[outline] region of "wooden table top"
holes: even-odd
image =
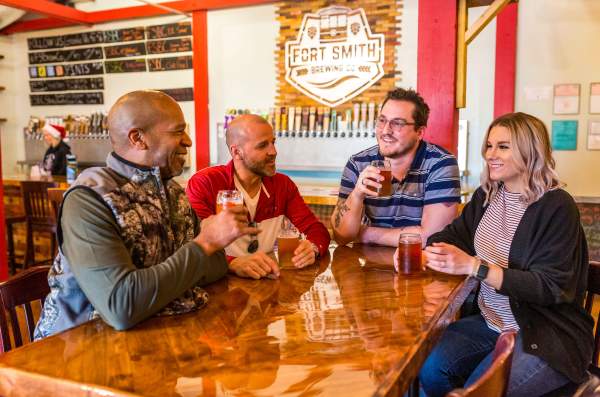
[[[125,332],[116,332],[99,319],[0,356],[0,395],[25,395],[35,389],[37,397],[56,393],[61,383],[66,385],[61,395],[110,395],[117,390],[146,396],[223,396],[321,395],[358,396],[394,394],[406,390],[443,329],[453,318],[474,285],[474,281],[428,271],[409,277],[392,273],[392,248],[356,245],[355,247],[338,247],[316,265],[300,270],[282,270],[279,280],[249,280],[230,276],[207,287],[210,297],[208,306],[195,313],[172,317],[154,317]],[[102,390],[96,394],[90,385],[99,385]]]

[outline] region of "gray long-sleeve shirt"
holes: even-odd
[[[162,263],[147,268],[139,269],[134,266],[130,255],[118,232],[118,227],[110,210],[90,192],[84,189],[76,189],[67,196],[63,205],[61,221],[63,240],[61,247],[82,290],[92,305],[104,320],[116,329],[125,329],[154,314],[194,285],[205,285],[223,277],[227,270],[227,263],[222,250],[210,256],[205,255],[200,246],[193,242],[186,243]]]

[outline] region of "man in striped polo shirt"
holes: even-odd
[[[343,172],[337,205],[331,217],[335,240],[340,244],[346,244],[352,241],[392,246],[397,246],[400,233],[419,233],[423,242],[431,235],[450,223],[457,213],[457,205],[460,201],[460,181],[456,158],[441,147],[423,140],[430,108],[416,91],[398,88],[388,93],[376,122],[377,145],[351,156]],[[392,196],[379,196],[373,189],[380,188],[384,178],[378,168],[369,164],[374,160],[389,160],[392,173]]]

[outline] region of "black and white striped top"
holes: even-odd
[[[519,200],[521,194],[508,192],[502,185],[484,214],[477,228],[474,241],[476,254],[479,258],[489,263],[508,268],[508,257],[513,237],[527,206]],[[511,310],[508,297],[498,293],[495,289],[482,281],[478,300],[478,304],[489,328],[499,332],[510,330],[520,330]]]

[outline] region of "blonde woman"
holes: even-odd
[[[449,326],[421,369],[420,378],[423,389],[430,396],[443,396],[452,389],[469,385],[485,371],[491,362],[493,348],[500,333],[511,329],[518,332],[507,396],[539,396],[572,382],[585,381],[593,349],[593,319],[581,308],[587,281],[588,257],[586,243],[575,202],[569,194],[561,188],[554,166],[547,129],[541,120],[524,113],[511,113],[498,118],[489,126],[481,152],[487,164],[482,174],[482,184],[459,217],[442,231],[431,236],[424,251],[430,268],[445,273],[471,276],[481,280],[477,301],[481,313],[463,318]]]

